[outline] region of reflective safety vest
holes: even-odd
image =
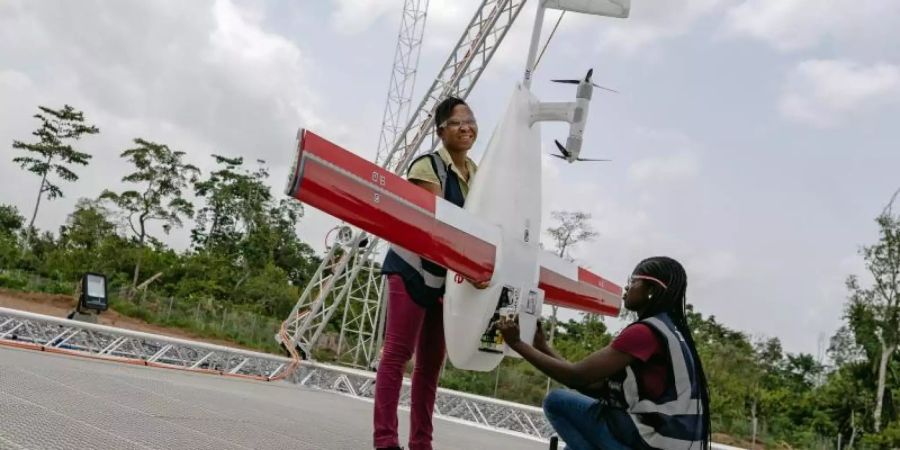
[[[400,274],[404,281],[404,285],[411,298],[422,307],[432,307],[440,304],[440,298],[444,295],[446,268],[422,258],[418,255],[396,245],[392,245],[388,251],[382,266],[382,274]],[[410,164],[410,168],[421,159],[430,158],[431,164],[440,182],[444,199],[458,206],[463,207],[465,199],[460,186],[458,176],[447,166],[437,151],[419,157]]]
[[[666,312],[640,321],[651,327],[658,336],[664,338],[666,353],[670,360],[669,379],[673,381],[659,398],[647,399],[639,388],[638,380],[630,366],[609,378],[607,396],[603,400],[609,407],[605,409],[605,418],[610,428],[619,440],[635,449],[691,450],[701,448],[702,440],[707,433],[703,419],[699,377],[696,363],[685,340]]]

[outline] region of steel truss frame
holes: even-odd
[[[101,325],[86,323],[4,308],[0,308],[0,346],[23,347],[61,353],[171,368],[193,370],[265,380],[276,380],[283,374],[283,380],[307,388],[334,392],[362,399],[371,399],[374,395],[375,378],[372,372],[306,361],[293,371],[286,371],[292,360],[284,357]],[[540,440],[547,440],[553,431],[539,408],[439,388],[435,408],[435,415],[469,424]],[[410,381],[404,378],[400,405],[409,407]]]

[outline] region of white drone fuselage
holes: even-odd
[[[563,103],[542,103],[521,83],[515,87],[503,118],[494,131],[481,161],[477,178],[467,197],[464,209],[501,230],[495,267],[490,287],[479,291],[452,271],[448,272],[444,308],[445,335],[455,337],[447,340],[447,351],[455,367],[471,370],[493,370],[505,354],[515,354],[507,346],[492,352],[482,339],[498,314],[518,314],[522,339],[530,342],[536,329],[536,323],[541,314],[544,292],[538,288],[542,202],[542,157],[540,121],[565,121],[571,124],[568,142],[575,149],[573,154],[577,156],[588,112],[591,84],[579,83],[576,101]],[[508,305],[499,304],[508,301]]]

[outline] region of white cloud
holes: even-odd
[[[668,0],[664,2],[633,2],[630,18],[625,19],[600,17],[577,13],[567,12],[550,47],[551,52],[563,40],[579,43],[584,42],[596,30],[600,30],[598,39],[601,47],[627,54],[634,54],[651,46],[661,40],[685,34],[701,19],[721,10],[735,0]],[[430,2],[425,45],[427,49],[445,51],[457,42],[460,35],[479,3],[471,0],[444,0]],[[511,31],[500,48],[492,65],[510,65],[524,65],[534,19],[535,5],[529,2],[524,7]],[[552,10],[546,12],[540,44],[543,45],[559,16],[559,11]]]
[[[31,117],[39,104],[55,107],[68,103],[84,111],[87,119],[101,128],[101,134],[84,139],[78,146],[94,155],[91,165],[77,170],[82,180],[62,186],[67,197],[40,211],[37,223],[42,229],[55,229],[78,197],[95,197],[105,188],[117,188],[119,178],[131,168],[117,156],[138,136],[187,152],[189,161],[207,170],[211,166],[210,153],[245,156],[249,163],[260,157],[273,166],[271,181],[276,193],[282,189],[291,143],[298,125],[314,126],[330,136],[342,136],[347,128],[319,120],[320,102],[304,76],[312,62],[297,44],[263,27],[264,11],[245,3],[238,7],[228,0],[201,2],[97,2],[90,4],[19,2],[4,5],[0,20],[0,94],[0,142],[29,138],[35,122]],[[22,179],[27,192],[17,191],[3,199],[29,211],[34,201],[29,179],[8,161],[1,168],[5,179]],[[178,247],[186,242],[186,232],[173,243]],[[83,15],[78,11],[87,6],[97,14]],[[19,40],[22,33],[35,39]]]
[[[709,252],[691,255],[684,262],[687,271],[693,274],[692,281],[692,286],[701,290],[711,289],[715,284],[730,281],[734,279],[739,275],[740,265],[737,255],[729,251],[721,250],[714,250]]]
[[[653,183],[669,185],[674,182],[693,178],[699,173],[700,163],[696,154],[686,150],[671,154],[647,157],[636,161],[629,168],[629,175],[633,181],[640,183]]]
[[[892,0],[746,0],[729,11],[727,19],[727,30],[733,34],[747,36],[764,41],[778,49],[786,51],[810,47],[820,43],[827,38],[843,40],[864,40],[896,28],[900,23],[900,3]]]
[[[14,90],[30,89],[33,85],[32,80],[24,74],[20,72],[11,70],[0,70],[0,85],[3,85],[5,89]]]
[[[434,0],[429,2],[429,6],[425,29],[425,38],[423,44],[424,50],[434,52],[443,57],[456,45],[462,33],[466,29],[480,2],[473,0]]]
[[[423,43],[426,49],[440,49],[445,51],[457,42],[460,34],[476,10],[478,3],[474,0],[430,0],[426,14],[425,31],[428,37]],[[333,29],[345,35],[355,35],[365,32],[381,20],[385,18],[389,19],[399,27],[400,17],[404,7],[404,2],[393,0],[331,0],[335,7],[331,15],[331,24]],[[396,29],[391,29],[392,37],[396,37]]]
[[[872,110],[879,106],[900,101],[900,66],[886,63],[879,63],[866,66],[855,62],[843,60],[810,60],[799,63],[790,73],[783,93],[779,103],[780,112],[786,117],[801,122],[822,127],[830,126],[854,114]]]
[[[351,35],[357,34],[365,31],[384,16],[392,14],[399,16],[404,4],[395,0],[334,0],[336,7],[331,16],[331,22],[334,29],[341,33]]]
[[[601,48],[619,51],[626,54],[635,54],[652,46],[659,41],[683,35],[689,31],[701,19],[721,9],[729,0],[668,0],[660,2],[633,2],[630,17],[626,19],[610,19],[597,26],[605,30],[600,35]]]

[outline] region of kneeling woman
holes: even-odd
[[[576,450],[597,449],[611,450],[630,449],[708,449],[710,441],[709,399],[705,376],[686,318],[685,303],[687,276],[681,264],[671,258],[653,257],[638,264],[625,287],[624,304],[627,309],[637,312],[639,319],[624,329],[611,344],[576,363],[565,361],[548,346],[541,331],[535,335],[534,347],[520,340],[516,320],[504,320],[498,325],[509,346],[542,372],[558,382],[582,393],[565,390],[553,390],[544,401],[544,413],[568,448]]]

